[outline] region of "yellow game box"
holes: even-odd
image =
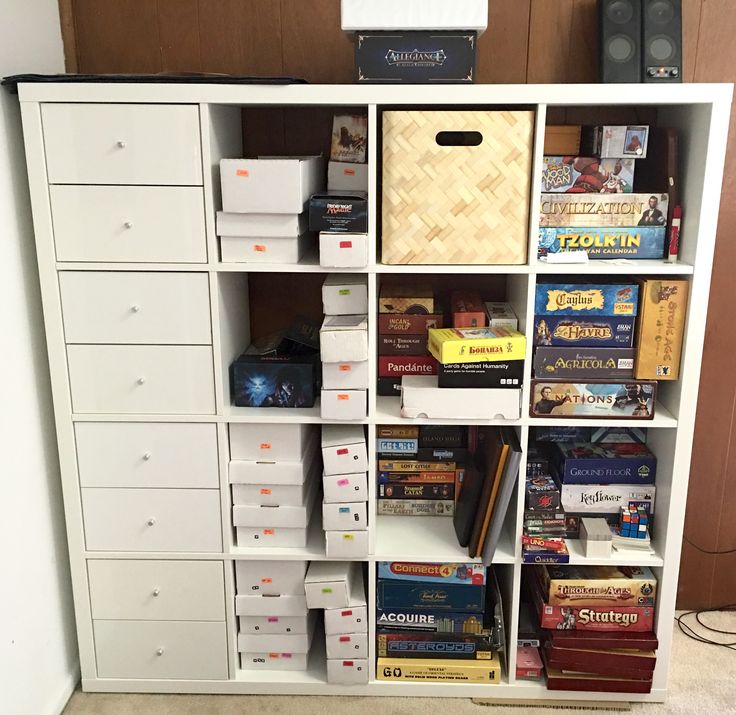
[[[490,660],[456,660],[401,658],[394,658],[378,657],[376,671],[378,680],[391,681],[418,681],[479,683],[494,684],[501,681],[501,666],[498,653],[492,652]]]
[[[497,327],[495,328],[459,328],[429,329],[428,348],[433,357],[443,364],[479,362],[490,362],[524,360],[526,351],[526,337],[518,331],[510,328]]]

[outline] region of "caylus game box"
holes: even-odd
[[[559,315],[574,316],[636,316],[639,288],[637,284],[551,283],[540,283],[536,285],[535,298],[535,315],[557,316]]]
[[[633,316],[573,316],[561,315],[557,316],[544,315],[535,317],[533,341],[536,346],[571,347],[592,347],[631,348],[633,344],[635,320]]]
[[[602,228],[580,227],[541,227],[539,234],[538,257],[561,252],[584,250],[590,258],[603,260],[623,258],[634,259],[654,259],[663,258],[665,245],[666,226],[642,226],[640,227],[614,227]]]
[[[530,412],[531,416],[575,418],[576,417],[599,417],[609,419],[634,419],[649,420],[654,417],[656,389],[656,382],[646,381],[609,382],[604,381],[570,382],[555,380],[545,380],[533,379]]]

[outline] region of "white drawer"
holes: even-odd
[[[203,263],[207,261],[203,189],[196,187],[53,185],[49,187],[57,261],[89,262],[148,262]]]
[[[226,624],[222,622],[132,621],[96,620],[94,624],[94,634],[98,678],[221,680],[228,678]]]
[[[202,166],[198,107],[193,105],[82,104],[47,103],[41,105],[48,180],[51,184],[131,184],[156,185],[202,185]]]
[[[87,549],[91,551],[194,552],[220,552],[222,548],[219,490],[177,489],[140,489],[82,488],[83,514]]]
[[[201,346],[68,345],[67,350],[73,409],[75,413],[214,414],[215,410],[212,348]]]
[[[95,560],[88,560],[88,571],[92,619],[129,620],[172,620],[225,621],[223,561]]]
[[[203,345],[212,344],[210,313],[209,278],[206,273],[138,272],[60,271],[59,278],[66,343],[86,343]]]
[[[84,487],[205,488],[219,489],[219,476],[216,425],[189,423],[124,423],[78,422],[74,424],[80,485]]]

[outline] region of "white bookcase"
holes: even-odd
[[[625,562],[652,566],[659,580],[656,628],[660,644],[651,695],[600,695],[601,699],[660,701],[666,697],[674,609],[705,323],[732,92],[732,85],[655,85],[277,86],[49,83],[19,87],[59,449],[83,684],[87,691],[400,695],[591,700],[596,694],[547,691],[544,685],[515,681],[515,648],[509,648],[506,672],[499,686],[376,681],[373,652],[367,686],[327,685],[324,650],[316,643],[306,672],[244,671],[237,660],[233,561],[240,559],[325,559],[323,536],[317,516],[306,549],[265,549],[236,547],[230,520],[228,423],[244,422],[321,422],[319,409],[248,409],[229,405],[228,365],[249,343],[249,273],[324,273],[314,255],[297,265],[220,264],[214,218],[219,205],[218,161],[242,155],[242,107],[365,107],[369,116],[370,260],[367,273],[370,305],[375,305],[382,278],[388,274],[487,274],[504,282],[523,329],[532,324],[534,287],[537,275],[680,275],[692,282],[680,381],[660,385],[655,418],[650,422],[615,422],[649,426],[649,443],[658,458],[655,553]],[[393,266],[380,264],[377,153],[380,110],[389,106],[531,106],[537,114],[527,266]],[[677,126],[681,137],[683,225],[680,261],[596,262],[580,266],[550,266],[536,261],[542,139],[548,107],[622,107],[655,111],[660,125]],[[375,562],[379,560],[467,561],[467,553],[457,545],[450,519],[375,517],[375,480],[370,478],[368,588],[371,622],[375,611]],[[495,560],[501,579],[508,643],[515,644],[522,568],[520,542],[524,490],[516,489]],[[403,424],[397,400],[369,393],[368,444],[374,446],[375,424]],[[560,424],[559,420],[528,417],[532,345],[529,339],[521,418],[513,422],[525,449],[531,426]],[[604,563],[584,556],[578,543],[571,541],[571,563]],[[370,334],[370,372],[376,377],[375,312]],[[144,466],[155,464],[164,455],[150,482]],[[600,420],[576,420],[577,425],[606,425]]]

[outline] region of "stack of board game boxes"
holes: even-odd
[[[494,573],[476,563],[430,563],[378,562],[377,567],[377,612],[376,616],[377,680],[437,681],[497,683],[501,680],[501,653],[505,647],[499,595]]]
[[[368,365],[368,294],[367,279],[365,275],[329,274],[322,285],[322,299],[325,316],[320,332],[320,350],[322,361],[321,417],[325,419],[344,420],[360,420],[365,418],[367,413]]]
[[[327,193],[314,196],[310,202],[310,229],[319,232],[319,258],[321,267],[338,268],[353,268],[366,267],[368,260],[367,211],[368,172],[367,155],[367,115],[334,115],[333,121],[331,149],[327,177]]]
[[[238,632],[237,645],[242,669],[307,670],[310,649],[316,625],[317,613],[309,611],[305,591],[305,574],[307,570],[307,561],[253,561],[237,560],[235,564],[236,578],[235,612],[238,618]]]
[[[524,580],[542,631],[543,657],[546,669],[548,690],[565,690],[648,693],[651,689],[658,642],[653,630],[658,581],[650,569],[641,567],[587,566],[538,566],[524,568]]]
[[[325,534],[327,558],[362,558],[368,555],[367,506],[368,491],[367,482],[368,461],[364,427],[357,425],[323,425],[321,437],[324,500],[322,506],[323,527]]]
[[[314,561],[310,564],[304,583],[307,609],[324,609],[324,620],[327,666],[327,679],[329,683],[352,684],[364,684],[368,682],[368,655],[367,610],[362,568],[358,563],[344,562]]]
[[[310,517],[320,492],[320,470],[319,437],[315,426],[302,424],[238,424],[229,425],[230,443],[229,480],[232,490],[232,523],[235,528],[237,545],[249,547],[306,547]]]

